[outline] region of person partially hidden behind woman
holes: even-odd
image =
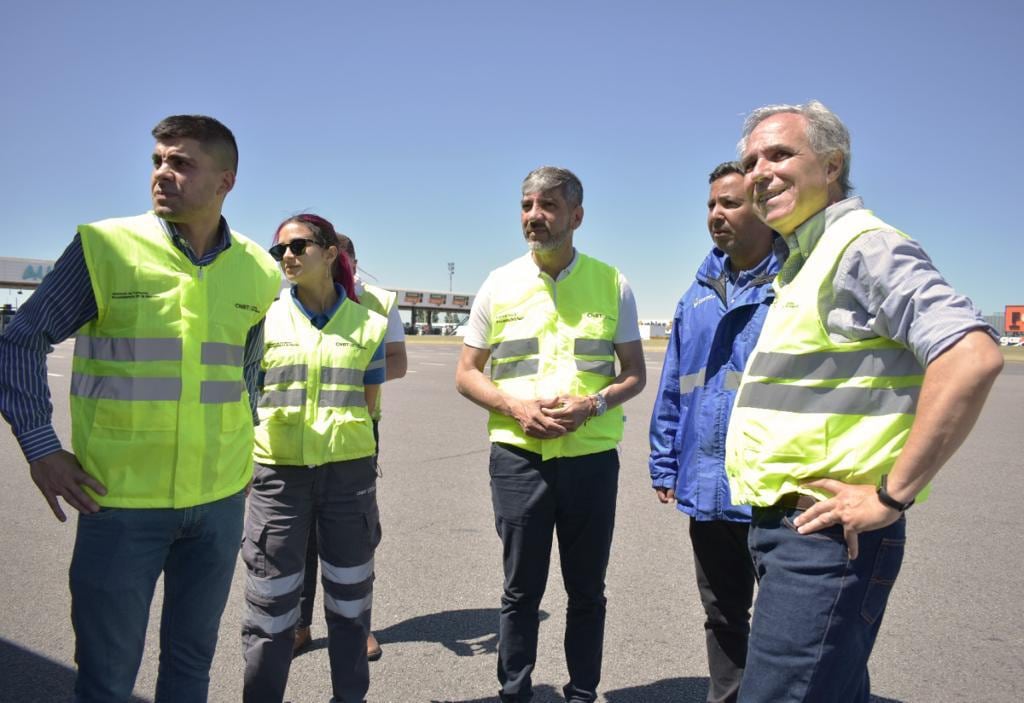
[[[243,699],[246,703],[282,702],[290,667],[309,529],[314,520],[317,526],[334,702],[363,701],[370,683],[366,647],[370,619],[375,549],[381,538],[376,493],[376,448],[369,409],[375,407],[376,394],[384,378],[382,343],[388,320],[360,305],[355,299],[352,268],[340,248],[332,223],[316,215],[304,214],[289,218],[278,227],[270,252],[293,287],[272,305],[266,316],[262,390],[254,453],[256,463],[241,552],[248,570],[245,595],[247,606],[242,629],[245,664]]]

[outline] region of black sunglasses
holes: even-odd
[[[286,250],[290,250],[293,255],[298,256],[302,256],[310,244],[316,245],[319,243],[314,240],[310,239],[299,238],[293,240],[287,244],[280,243],[273,246],[268,250],[273,259],[280,262],[283,258]]]

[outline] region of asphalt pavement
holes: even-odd
[[[371,666],[369,701],[480,703],[496,700],[496,626],[501,585],[500,544],[494,529],[487,477],[486,412],[457,395],[452,379],[459,345],[417,340],[409,345],[409,376],[385,386],[379,497],[385,537],[378,551],[373,622],[385,655]],[[931,499],[910,511],[906,558],[871,661],[873,691],[881,702],[1024,701],[1024,610],[1021,606],[1024,560],[1016,529],[1024,486],[1024,363],[1007,363],[970,438],[938,476]],[[647,351],[648,388],[626,406],[627,428],[622,447],[616,534],[607,581],[608,612],[601,700],[607,703],[700,703],[708,688],[701,612],[684,515],[656,501],[647,476],[647,425],[660,371],[662,350]],[[0,430],[0,450],[8,467],[0,476],[0,506],[7,519],[0,536],[0,702],[38,703],[69,700],[75,672],[66,575],[74,539],[74,523],[58,524],[28,477],[27,467],[11,434]],[[567,676],[561,652],[565,605],[557,558],[553,557],[534,679],[537,703],[558,701]],[[239,560],[211,675],[211,701],[229,703],[241,700],[242,662],[239,632],[243,609],[243,566]],[[329,701],[330,691],[325,627],[320,619],[313,627],[314,647],[293,661],[287,699],[295,703]],[[65,342],[51,355],[50,368],[57,430],[67,442],[71,345]],[[158,665],[159,586],[136,691],[138,701],[151,701]]]

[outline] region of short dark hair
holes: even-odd
[[[238,162],[238,148],[233,134],[224,124],[212,117],[201,115],[172,115],[161,120],[152,130],[152,136],[158,141],[187,138],[196,140],[206,152],[215,158],[224,169],[237,172]]]
[[[337,239],[342,251],[344,251],[352,261],[356,259],[354,244],[348,236],[337,231]]]
[[[737,161],[727,161],[716,166],[709,176],[709,184],[714,182],[728,175],[734,174],[742,176],[745,175],[741,164]]]

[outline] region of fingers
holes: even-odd
[[[45,491],[42,491],[43,495],[53,514],[61,522],[66,522],[66,516],[61,508],[56,496]]]
[[[83,471],[74,456],[62,451],[47,456],[40,460],[30,463],[30,474],[56,518],[62,522],[66,521],[66,515],[61,507],[59,498],[63,498],[68,505],[83,513],[93,513],[99,511],[99,506],[81,486],[87,486],[101,496],[106,494],[106,488],[98,481]]]
[[[89,495],[82,490],[78,484],[74,484],[66,488],[62,495],[68,504],[80,512],[89,513],[94,513],[99,511],[99,505],[93,501]]]
[[[86,485],[99,495],[105,496],[107,493],[106,487],[96,479],[83,471],[79,471],[79,473],[76,477],[77,483]]]
[[[527,435],[541,439],[549,439],[558,437],[565,434],[569,431],[560,424],[542,416],[536,416],[529,418],[526,423],[521,423],[522,428]]]
[[[795,517],[793,521],[796,526],[800,527],[813,521],[832,510],[834,503],[832,500],[826,500],[814,504]]]
[[[804,482],[801,484],[822,489],[834,495],[840,492],[845,487],[849,485],[834,479],[823,478],[812,481]]]
[[[846,541],[848,549],[848,554],[851,561],[856,559],[859,553],[858,532],[852,528],[844,527],[844,537]]]

